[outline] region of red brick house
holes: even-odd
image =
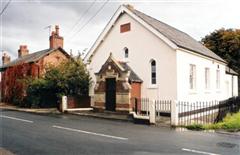
[[[3,64],[0,69],[1,71],[2,78],[1,85],[1,91],[2,101],[5,102],[12,102],[13,97],[17,94],[15,93],[22,94],[19,96],[23,96],[25,95],[23,87],[23,85],[17,80],[27,76],[37,77],[36,78],[43,75],[45,71],[46,65],[50,64],[54,65],[58,65],[61,62],[71,57],[69,55],[63,48],[63,37],[59,36],[59,27],[55,25],[55,32],[54,30],[49,38],[49,40],[50,48],[46,49],[36,52],[29,54],[29,51],[26,45],[20,45],[20,47],[18,51],[18,58],[12,61],[11,60],[10,56],[9,56],[5,53],[3,54],[2,59]]]

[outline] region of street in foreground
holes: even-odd
[[[224,155],[236,155],[240,154],[240,137],[231,135],[205,132],[181,131],[172,130],[168,128],[134,124],[130,122],[113,121],[93,118],[70,115],[39,115],[13,111],[7,111],[5,110],[0,112],[0,140],[0,146],[5,149],[15,154],[33,155],[38,154],[68,154],[66,155],[75,154],[129,154],[151,155],[160,154],[175,154]]]

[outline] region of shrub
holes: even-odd
[[[189,125],[185,127],[190,130],[195,130],[199,131],[200,130],[204,130],[204,126],[200,124],[191,124],[193,125]]]
[[[27,86],[27,95],[26,100],[30,107],[59,107],[59,102],[61,98],[61,96],[66,95],[88,95],[88,90],[90,83],[91,80],[88,72],[80,57],[76,59],[71,59],[65,62],[62,62],[60,65],[56,66],[49,65],[46,70],[46,72],[44,76],[36,79],[31,78],[25,79],[25,82]]]

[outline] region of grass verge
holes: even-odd
[[[231,132],[235,132],[240,131],[240,112],[233,114],[228,114],[223,120],[223,121],[218,123],[206,125],[196,124],[194,124],[186,126],[187,129],[191,130],[195,130],[199,131],[200,130],[210,130],[212,129],[216,130],[221,129]]]

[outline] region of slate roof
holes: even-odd
[[[138,82],[142,83],[143,81],[132,69],[127,63],[123,62],[119,62],[119,64],[125,69],[123,70],[130,71],[129,81],[130,80],[132,82]]]
[[[36,52],[29,54],[26,55],[21,57],[22,58],[18,58],[0,67],[0,69],[4,69],[12,66],[18,65],[24,63],[36,62],[37,61],[48,54],[56,50],[57,49],[53,49],[49,48],[50,49],[47,49]],[[64,51],[66,53],[62,48],[57,48],[60,50]]]
[[[232,69],[228,67],[226,67],[226,73],[229,74],[233,75],[237,75],[239,74]]]
[[[130,11],[131,11],[140,18],[151,26],[167,38],[177,45],[178,47],[189,50],[196,53],[212,58],[218,60],[222,62],[226,62],[223,59],[207,48],[203,45],[187,34],[169,25],[164,23],[145,14],[139,11],[134,9],[130,9]]]

